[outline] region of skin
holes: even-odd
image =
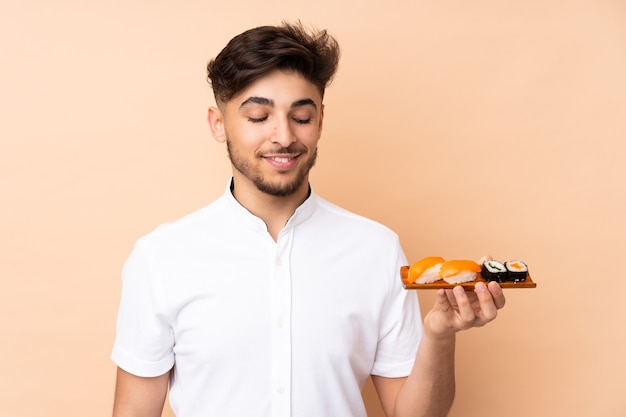
[[[113,412],[113,417],[160,417],[162,413],[167,393],[169,382],[169,372],[157,377],[142,377],[136,376],[125,371],[118,367],[117,369],[115,393]]]
[[[323,107],[321,94],[314,85],[296,73],[287,73],[276,70],[251,85],[226,103],[219,103],[217,107],[209,108],[208,117],[209,125],[214,138],[219,142],[228,144],[229,153],[233,167],[234,197],[252,213],[264,220],[272,237],[276,240],[279,232],[298,206],[307,198],[309,171],[315,160],[318,142],[321,136],[323,121]],[[276,193],[269,193],[266,189],[274,189]]]
[[[234,197],[252,213],[265,221],[270,235],[276,240],[280,231],[296,209],[308,196],[309,171],[314,164],[323,124],[323,107],[321,94],[314,85],[296,73],[276,70],[261,78],[227,102],[208,109],[208,120],[212,136],[219,142],[227,145],[233,168]],[[505,299],[499,284],[492,282],[487,285],[477,282],[474,291],[465,291],[461,286],[450,290],[439,290],[433,307],[424,318],[424,334],[416,355],[415,364],[410,376],[403,378],[372,377],[384,411],[388,417],[444,417],[449,411],[455,394],[454,357],[456,332],[482,326],[495,318],[498,310],[504,306]],[[153,378],[137,377],[118,368],[113,417],[157,417],[161,415],[169,381],[169,373]]]
[[[394,379],[372,376],[373,382],[379,395],[382,406],[387,416],[400,417],[406,416],[417,417],[443,417],[447,415],[453,402],[455,391],[454,358],[456,332],[475,327],[481,327],[496,318],[498,309],[504,307],[505,298],[499,285],[491,281],[488,286],[480,282],[475,285],[474,291],[467,291],[461,287],[456,287],[452,290],[439,290],[433,307],[424,318],[424,334],[417,353],[413,370],[407,378],[398,378]]]

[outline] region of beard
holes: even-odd
[[[234,151],[228,138],[226,140],[228,156],[234,168],[238,171],[253,183],[259,191],[275,197],[285,197],[294,194],[302,185],[307,178],[311,169],[315,164],[317,156],[317,147],[313,150],[308,159],[298,170],[295,177],[291,180],[286,182],[271,182],[265,179],[261,170],[256,168],[244,157]],[[274,153],[300,153],[299,159],[309,155],[308,151],[304,148],[288,146],[290,147],[275,150]],[[291,173],[283,173],[286,178]]]

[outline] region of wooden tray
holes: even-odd
[[[409,290],[414,289],[438,289],[442,288],[447,289],[451,289],[457,286],[461,286],[465,288],[473,289],[475,284],[478,282],[486,282],[486,280],[479,274],[476,280],[460,284],[450,284],[442,280],[427,284],[417,284],[415,283],[411,284],[407,283],[409,266],[402,266],[400,270],[402,282],[405,289]],[[525,281],[515,282],[510,281],[499,283],[502,288],[535,288],[536,286],[529,273]]]

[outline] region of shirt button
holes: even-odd
[[[278,319],[276,322],[276,327],[281,328],[284,326],[284,323],[282,319]]]
[[[282,394],[285,392],[285,387],[282,385],[278,385],[276,389],[277,393]]]
[[[281,260],[280,258],[276,260],[276,264],[277,266],[281,266],[282,264],[282,258]]]

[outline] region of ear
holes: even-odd
[[[217,107],[209,107],[207,117],[209,125],[212,135],[217,142],[224,143],[226,140],[226,134],[224,126],[224,119],[222,111]]]
[[[319,124],[318,126],[320,134],[322,132],[324,113],[324,104],[321,104],[321,108],[319,116]]]

